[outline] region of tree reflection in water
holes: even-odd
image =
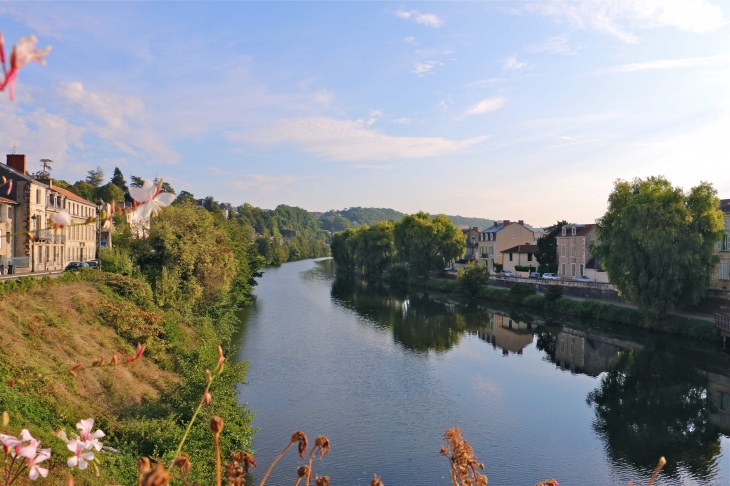
[[[681,469],[686,469],[695,477],[707,480],[715,475],[716,458],[720,453],[720,431],[710,420],[711,402],[708,393],[709,378],[695,367],[694,363],[660,349],[622,350],[617,361],[602,378],[599,387],[588,395],[587,403],[595,408],[594,429],[604,442],[608,457],[616,464],[627,463],[648,472],[653,470],[659,457],[664,456],[669,460],[662,473],[677,478]]]

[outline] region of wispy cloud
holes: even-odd
[[[689,58],[670,59],[658,60],[626,64],[620,65],[598,70],[598,74],[641,71],[650,70],[679,68],[694,67],[709,67],[730,64],[730,53],[713,56]]]
[[[288,119],[278,120],[265,129],[249,132],[229,133],[228,138],[232,141],[263,145],[292,144],[329,160],[352,161],[374,161],[383,160],[425,158],[461,152],[473,145],[487,139],[488,135],[464,140],[452,140],[440,137],[399,137],[386,134],[370,128],[364,120],[341,120],[325,117],[312,117],[310,118]]]
[[[395,119],[394,118],[393,123],[400,124],[409,124],[411,120],[409,119],[411,118],[404,117],[402,118]]]
[[[727,24],[723,9],[707,0],[588,0],[577,2],[565,0],[554,0],[554,1],[530,3],[521,8],[511,10],[515,13],[533,13],[554,18],[567,23],[576,28],[591,29],[614,36],[628,43],[637,43],[639,38],[628,30],[631,28],[675,27],[680,30],[698,33],[706,33],[711,32]]]
[[[514,70],[518,70],[525,66],[527,63],[523,61],[518,61],[515,55],[513,55],[508,57],[508,58],[504,60],[502,65],[503,69]]]
[[[483,86],[501,82],[504,82],[508,79],[501,77],[496,77],[494,78],[489,78],[476,81],[467,84],[466,86],[467,88]]]
[[[414,45],[418,45],[418,43],[413,36],[408,36],[403,39],[404,42],[409,43]]]
[[[419,76],[423,76],[423,75],[431,72],[435,67],[445,65],[441,62],[437,61],[426,61],[422,62],[414,62],[412,71],[410,72]]]
[[[533,53],[540,52],[544,52],[556,54],[571,54],[576,52],[576,49],[572,48],[569,42],[569,38],[567,34],[553,37],[540,44],[532,45],[527,47],[526,50]]]
[[[444,21],[434,14],[424,13],[415,10],[407,11],[401,9],[395,12],[396,16],[402,19],[407,20],[433,28],[437,28],[443,25]]]
[[[464,115],[474,115],[483,114],[489,112],[495,111],[502,107],[508,99],[504,97],[493,97],[484,100],[469,107],[465,110]]]

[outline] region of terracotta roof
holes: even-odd
[[[10,204],[19,204],[15,201],[4,197],[0,197],[0,202]]]
[[[538,246],[533,244],[522,244],[524,245],[519,245],[503,251],[500,253],[534,253],[538,251]]]
[[[567,230],[565,236],[562,235],[562,232],[556,236],[559,237],[583,236],[590,232],[596,224],[575,224],[577,225],[567,225],[563,227]],[[573,236],[571,228],[574,226],[576,227],[576,234]]]
[[[65,189],[58,187],[54,185],[51,189],[69,198],[85,203],[95,206],[95,203],[87,200]]]

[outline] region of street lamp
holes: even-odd
[[[96,255],[97,265],[99,270],[101,270],[101,262],[99,256],[100,252],[101,240],[101,213],[104,206],[104,202],[99,198],[96,203],[97,215],[97,236]]]

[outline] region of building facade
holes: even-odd
[[[717,242],[716,252],[720,259],[713,274],[711,285],[712,288],[730,290],[730,198],[721,200],[720,208],[723,212],[723,221],[725,232],[721,240]]]
[[[466,251],[463,259],[467,261],[474,261],[478,259],[479,247],[480,233],[480,229],[477,227],[470,227],[466,226],[460,228],[464,236],[466,243]]]
[[[480,232],[478,247],[477,260],[480,265],[487,265],[490,270],[494,270],[494,264],[503,265],[503,250],[522,244],[529,245],[535,244],[534,232],[524,226],[524,221],[520,220],[515,224],[508,220],[500,222],[494,222],[494,225]]]
[[[6,274],[10,265],[14,265],[14,239],[11,235],[15,232],[15,223],[16,219],[15,215],[18,204],[14,201],[4,197],[0,197],[0,274]]]
[[[88,219],[96,216],[97,208],[95,204],[64,189],[54,186],[49,178],[37,178],[27,173],[26,156],[22,154],[7,154],[7,165],[0,165],[0,174],[13,182],[12,190],[6,197],[16,203],[13,221],[13,232],[18,234],[11,238],[14,265],[17,273],[23,273],[62,270],[70,261],[83,261],[96,258],[97,223],[84,224]],[[72,226],[54,230],[50,217],[66,208],[72,217]]]
[[[508,270],[513,272],[517,271],[515,267],[520,266],[534,267],[536,272],[539,263],[534,256],[538,249],[537,245],[523,244],[502,251],[503,270]]]
[[[586,270],[588,266],[597,266],[595,261],[590,254],[589,245],[597,239],[595,224],[580,224],[578,225],[569,225],[563,226],[561,235],[556,236],[558,257],[558,273],[561,277],[569,279],[578,275],[586,275]]]

